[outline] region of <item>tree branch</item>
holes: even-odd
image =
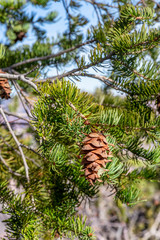
[[[13,82],[13,86],[14,85],[17,92],[19,98],[21,102],[23,107],[29,118],[31,118],[31,115],[27,108],[23,98],[21,95],[21,92],[19,91],[18,84],[15,82]]]
[[[33,87],[31,88],[34,88],[38,93],[37,86],[32,82],[30,81],[34,79],[32,78],[26,78],[24,75],[20,74],[18,75],[6,73],[0,73],[0,78],[5,78],[11,80],[19,80],[24,82],[31,86]]]
[[[90,1],[92,0],[84,0],[84,2],[87,2],[93,5],[99,6],[97,7],[104,9],[102,10],[106,10],[105,6],[106,7],[115,8],[120,8],[118,6],[114,6],[106,3],[101,3],[95,2],[95,0]]]
[[[6,115],[15,117],[19,119],[21,119],[28,122],[29,124],[30,122],[31,121],[27,119],[22,117],[23,116],[21,116],[17,114],[12,113],[4,110],[4,112]]]
[[[97,64],[101,63],[106,60],[110,59],[115,53],[114,51],[112,52],[110,52],[106,57],[102,58],[95,62],[92,62],[82,67],[76,68],[72,70],[62,74],[47,78],[49,79],[47,80],[54,80],[59,79],[59,80],[65,77],[73,75],[73,73],[75,73],[79,71],[81,71],[85,69],[87,69],[91,67],[96,65]],[[41,82],[41,80],[38,80],[38,82]]]
[[[3,107],[0,107],[0,111],[4,120],[5,121],[10,132],[18,147],[19,151],[20,151],[24,166],[27,180],[28,183],[29,181],[29,174],[28,170],[29,168],[26,161],[23,151],[21,147],[21,145],[13,131],[8,121],[2,108]]]
[[[159,212],[152,226],[149,231],[146,232],[146,234],[144,234],[143,238],[144,240],[148,240],[151,236],[153,236],[157,237],[155,236],[159,237],[159,232],[160,218],[160,212]]]
[[[39,61],[48,60],[48,59],[57,57],[62,55],[66,53],[68,53],[75,50],[76,49],[91,43],[95,42],[95,39],[91,40],[90,40],[84,43],[82,43],[70,48],[59,52],[55,54],[52,54],[45,56],[33,58],[28,59],[21,62],[17,63],[14,64],[9,67],[3,68],[3,71],[7,71],[13,68],[15,68],[26,64],[35,62]]]
[[[123,92],[127,94],[129,94],[129,92],[125,90],[121,89],[114,85],[115,81],[113,79],[105,77],[106,76],[100,76],[95,74],[81,73],[74,73],[76,74],[72,74],[72,76],[80,76],[85,77],[85,76],[97,79],[101,81],[107,85],[108,86],[115,89],[116,90]]]

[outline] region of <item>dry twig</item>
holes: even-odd
[[[1,113],[4,120],[5,121],[9,131],[10,131],[11,134],[17,145],[22,158],[25,170],[25,171],[27,182],[29,182],[29,168],[26,161],[21,145],[12,129],[3,110],[1,106],[0,108],[0,113]]]

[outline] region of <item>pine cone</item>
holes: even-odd
[[[10,86],[8,82],[8,79],[2,78],[0,78],[0,96],[3,100],[3,98],[7,99],[11,97],[10,96],[11,91]],[[0,69],[0,73],[6,73],[4,72],[1,70]]]
[[[15,32],[16,36],[17,36],[15,40],[14,39],[15,44],[17,41],[22,41],[25,36],[26,38],[26,32],[21,31],[19,32]]]
[[[93,184],[96,180],[101,181],[99,176],[98,174],[98,170],[103,167],[105,167],[106,163],[112,161],[108,159],[107,158],[111,156],[111,153],[109,149],[108,144],[105,137],[100,133],[89,133],[83,141],[83,146],[81,152],[83,154],[85,154],[82,161],[83,167],[84,165],[83,170],[84,170],[86,179],[90,182],[91,185],[94,185]]]

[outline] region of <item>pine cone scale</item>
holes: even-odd
[[[87,156],[86,154],[85,158],[88,160],[86,161],[94,161],[98,159],[100,159],[99,156],[93,153],[91,156]]]

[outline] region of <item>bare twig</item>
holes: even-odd
[[[25,96],[24,92],[21,88],[20,90],[20,86],[18,85],[19,90],[21,93],[21,94],[25,100],[26,103],[30,110],[33,106],[29,100],[28,100],[27,96]]]
[[[115,8],[120,8],[117,6],[112,5],[105,3],[100,3],[99,1],[99,3],[93,0],[92,1],[90,0],[83,0],[86,2],[90,3],[90,4],[98,6],[98,7],[104,9],[102,10],[106,10],[106,7]]]
[[[69,3],[68,5],[66,0],[64,0],[66,1],[62,0],[62,2],[64,9],[65,9],[68,21],[69,29],[69,40],[71,40],[71,17],[69,11]]]
[[[21,92],[19,91],[18,84],[17,83],[13,81],[13,85],[14,85],[17,92],[19,98],[21,102],[24,109],[28,116],[29,117],[31,118],[31,115],[27,108],[25,103],[21,95]]]
[[[13,131],[10,125],[4,112],[2,108],[3,107],[0,107],[0,111],[4,120],[5,121],[10,132],[18,147],[19,151],[20,151],[24,166],[25,170],[26,177],[28,182],[29,182],[29,174],[28,170],[29,168],[26,161],[23,151],[21,147],[21,145]]]
[[[0,155],[0,160],[6,167],[10,173],[16,176],[22,176],[22,175],[13,171],[8,165],[5,161],[1,154]]]
[[[26,64],[29,63],[40,61],[46,60],[60,56],[66,53],[68,53],[75,50],[76,49],[91,43],[95,42],[95,39],[91,40],[90,40],[86,42],[82,43],[70,48],[59,52],[55,54],[51,54],[46,56],[33,58],[28,59],[21,62],[17,63],[14,64],[9,67],[3,68],[3,71],[8,71],[10,69],[18,67]]]
[[[15,83],[17,87],[17,89],[22,97],[24,98],[25,102],[25,103],[28,107],[30,109],[30,111],[33,106],[29,101],[23,92],[24,91],[20,88],[19,84]],[[31,118],[31,113],[30,116]]]
[[[24,126],[28,126],[29,123],[27,122],[14,122],[18,120],[20,119],[17,119],[17,120],[9,121],[11,127],[12,126],[18,125],[18,126],[22,125],[24,128]],[[6,126],[6,123],[4,122],[5,123],[1,123],[1,126]]]
[[[103,10],[104,5],[100,6],[100,4],[98,4],[93,0],[94,1],[88,0],[86,0],[84,1],[90,3],[93,7],[97,16],[98,22],[99,24],[100,22],[100,18],[97,8],[102,8]]]
[[[124,92],[127,94],[129,94],[129,92],[114,85],[115,83],[115,81],[113,79],[105,77],[105,76],[96,75],[96,74],[80,73],[74,73],[76,74],[72,74],[72,76],[80,76],[85,77],[85,76],[97,79],[101,81],[106,84],[106,85],[112,87],[110,88],[114,88],[114,89],[119,91]]]
[[[12,113],[4,110],[4,112],[6,115],[15,117],[19,119],[21,119],[28,122],[29,124],[30,122],[30,120],[23,117],[17,114]]]
[[[38,65],[28,72],[24,74],[25,77],[31,73],[33,72],[40,67],[40,64],[38,64]]]

